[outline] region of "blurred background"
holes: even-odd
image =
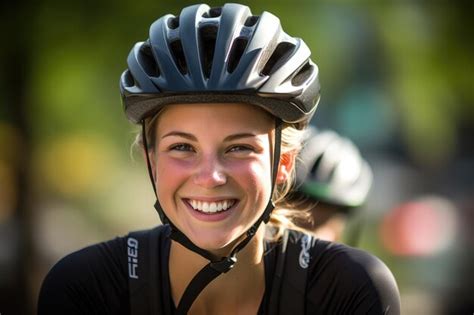
[[[285,32],[304,39],[313,52],[313,59],[320,68],[323,97],[313,123],[320,128],[330,128],[353,140],[374,169],[374,185],[366,206],[357,214],[358,246],[381,257],[393,271],[401,290],[403,314],[471,314],[474,310],[474,231],[474,135],[473,3],[468,1],[255,1],[241,1],[251,6],[254,15],[266,10],[280,16]],[[192,1],[70,1],[2,1],[0,13],[2,34],[0,59],[0,314],[34,314],[38,292],[42,279],[55,262],[66,254],[90,244],[158,224],[159,220],[153,208],[153,193],[142,157],[130,150],[136,130],[123,116],[117,80],[126,66],[126,58],[135,41],[147,39],[149,25],[157,18],[168,13],[176,14]],[[220,6],[223,2],[209,1],[210,6]]]

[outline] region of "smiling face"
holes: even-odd
[[[156,181],[158,199],[168,218],[196,245],[210,251],[218,251],[233,243],[241,235],[261,216],[270,198],[271,190],[271,167],[274,120],[270,115],[255,106],[240,104],[188,104],[184,105],[168,105],[159,115],[156,126],[156,140],[152,160]]]

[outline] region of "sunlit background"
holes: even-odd
[[[251,6],[254,15],[266,10],[280,16],[286,33],[303,38],[312,50],[314,60],[320,68],[323,97],[313,123],[320,128],[330,128],[353,140],[374,168],[375,182],[367,205],[357,213],[347,232],[351,239],[356,231],[359,236],[357,245],[381,257],[394,273],[401,291],[403,314],[472,314],[474,310],[474,232],[474,152],[473,148],[474,114],[474,42],[472,38],[474,7],[469,1],[256,1],[241,1]],[[0,314],[34,314],[40,282],[53,264],[63,255],[92,243],[158,224],[158,217],[153,208],[153,194],[141,155],[130,151],[136,129],[123,116],[117,80],[126,66],[126,57],[133,44],[148,37],[148,27],[157,18],[168,13],[176,14],[191,1],[43,1],[33,3],[2,1],[0,15],[2,34],[0,59]],[[223,2],[209,1],[208,5],[217,6]]]

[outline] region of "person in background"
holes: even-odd
[[[288,199],[290,203],[295,204],[301,210],[303,215],[294,218],[294,222],[299,226],[312,232],[318,238],[330,241],[341,241],[348,222],[364,204],[371,188],[373,176],[371,168],[358,149],[352,141],[330,130],[319,130],[313,127],[308,127],[305,144],[298,158],[296,168],[296,181],[293,190]],[[361,223],[359,221],[354,227],[351,236],[347,241],[351,245],[356,245]]]

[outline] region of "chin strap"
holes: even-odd
[[[172,223],[166,215],[161,206],[158,199],[154,206],[160,217],[163,224],[169,224],[171,228],[171,233],[170,238],[180,244],[210,261],[207,265],[202,268],[193,278],[185,290],[179,302],[176,312],[177,315],[183,315],[187,313],[194,301],[205,287],[213,280],[220,275],[227,272],[232,269],[237,261],[237,253],[245,247],[256,233],[259,227],[262,222],[267,223],[274,208],[272,199],[271,197],[263,213],[259,218],[245,233],[245,238],[235,246],[229,256],[216,260],[211,253],[197,246]],[[275,127],[275,141],[272,165],[272,186],[270,195],[272,197],[276,183],[276,179],[279,165],[281,146],[281,120],[276,118]],[[146,133],[145,120],[142,120],[142,131],[143,143],[145,150],[148,171],[156,197],[157,195],[154,178],[150,161]]]

